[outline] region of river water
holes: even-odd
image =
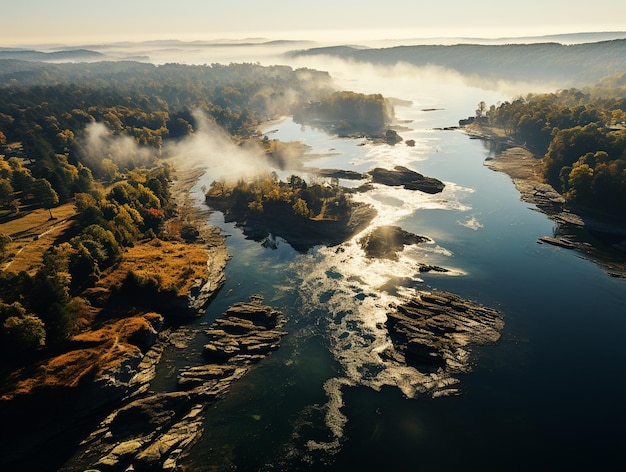
[[[308,166],[363,171],[376,167],[402,165],[446,182],[445,192],[435,195],[380,186],[356,197],[377,207],[378,216],[369,227],[392,224],[431,239],[431,243],[406,248],[397,261],[367,260],[354,238],[337,248],[317,247],[302,255],[278,238],[263,244],[246,239],[235,225],[225,222],[219,211],[212,214],[210,222],[223,228],[232,257],[227,269],[227,282],[199,323],[210,323],[230,305],[258,293],[287,316],[286,334],[279,348],[234,385],[228,396],[208,409],[204,434],[183,463],[190,470],[288,471],[401,470],[563,470],[572,469],[617,470],[623,465],[621,451],[626,442],[626,376],[626,281],[611,278],[572,251],[537,243],[538,238],[554,232],[554,223],[520,198],[509,177],[482,165],[490,154],[489,145],[457,131],[437,130],[473,113],[480,99],[490,104],[509,97],[453,83],[420,82],[417,78],[389,79],[373,91],[361,82],[344,83],[344,88],[382,93],[414,102],[411,106],[396,107],[397,118],[405,124],[399,135],[416,141],[415,147],[378,145],[357,139],[341,139],[286,119],[264,131],[273,139],[300,140],[312,147]],[[435,398],[421,390],[410,369],[386,364],[378,354],[390,344],[383,326],[387,306],[417,290],[446,290],[504,312],[505,326],[500,340],[494,345],[471,348],[471,374],[457,376],[458,396]],[[447,267],[451,272],[420,274],[416,269],[419,262]],[[211,182],[202,181],[195,190],[200,204],[202,186]]]

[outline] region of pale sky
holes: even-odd
[[[294,0],[172,0],[164,1],[108,0],[102,3],[83,0],[13,0],[2,6],[2,24],[0,28],[0,47],[47,43],[88,44],[94,42],[129,41],[160,39],[201,40],[223,38],[267,37],[274,39],[325,39],[349,42],[361,39],[392,39],[460,36],[471,37],[506,37],[583,32],[626,31],[626,0],[527,0],[510,2],[505,0],[430,0],[423,2],[412,0],[316,0],[307,3]]]

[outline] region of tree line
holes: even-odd
[[[626,212],[626,74],[605,79],[597,86],[583,90],[569,89],[547,94],[532,94],[512,101],[490,106],[480,121],[501,128],[518,142],[523,143],[536,154],[543,157],[543,170],[545,179],[564,195],[567,201],[579,203],[597,211],[608,212],[622,217]]]

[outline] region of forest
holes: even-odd
[[[171,64],[160,66],[130,62],[79,64],[53,64],[0,60],[0,224],[15,222],[37,209],[45,209],[53,222],[62,205],[71,205],[75,209],[68,229],[30,270],[3,270],[0,274],[0,355],[11,360],[2,370],[63,350],[70,337],[80,329],[80,320],[89,318],[90,303],[82,296],[85,289],[94,285],[105,271],[123,260],[124,250],[143,240],[172,237],[164,233],[164,221],[174,213],[169,189],[172,178],[171,167],[160,160],[163,145],[168,140],[177,140],[194,133],[196,125],[192,115],[198,109],[239,143],[249,139],[261,140],[257,130],[261,122],[289,112],[295,103],[316,100],[332,90],[330,76],[324,72],[280,66],[265,67],[250,64],[198,66]],[[106,135],[128,140],[115,151],[91,146],[89,136],[95,125]],[[4,266],[18,248],[12,242],[23,234],[0,234],[0,262]],[[141,280],[131,274],[124,283],[137,287],[157,283],[153,280]]]
[[[606,214],[620,218],[626,213],[626,74],[606,78],[595,86],[582,89],[568,89],[546,94],[533,94],[476,111],[481,122],[500,128],[517,142],[522,143],[537,155],[543,157],[543,170],[545,179],[564,195],[568,202],[585,206],[598,214]]]

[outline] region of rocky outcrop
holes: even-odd
[[[224,213],[226,222],[234,221],[240,227],[247,238],[264,243],[270,238],[282,238],[297,251],[306,252],[313,247],[320,245],[334,246],[342,243],[365,228],[376,215],[376,210],[371,206],[358,202],[349,202],[350,208],[348,213],[337,219],[325,218],[321,219],[304,217],[294,214],[292,206],[283,202],[273,202],[274,206],[269,205],[271,209],[259,214],[240,209],[233,207],[231,199],[220,199],[212,198],[206,202]]]
[[[417,296],[406,303],[395,307],[387,316],[386,326],[389,332],[396,351],[403,357],[405,362],[423,373],[442,371],[446,374],[465,373],[470,371],[468,346],[495,343],[500,337],[500,333],[504,326],[503,315],[498,311],[464,299],[448,292],[432,291],[434,292],[420,292]]]
[[[420,263],[418,266],[419,273],[437,272],[442,273],[446,273],[450,270],[440,266],[439,266]]]
[[[396,131],[391,129],[387,129],[385,133],[385,142],[390,145],[394,145],[400,142],[402,142],[403,138],[399,136],[399,135]]]
[[[208,363],[187,367],[181,370],[178,377],[178,391],[155,393],[149,395],[135,396],[101,422],[98,428],[82,443],[79,451],[62,470],[67,472],[88,470],[95,472],[177,470],[177,461],[189,446],[201,435],[206,407],[224,395],[229,389],[233,382],[241,378],[251,367],[279,347],[281,337],[285,334],[281,329],[284,323],[284,318],[281,312],[263,304],[261,297],[254,297],[248,302],[234,304],[205,331],[209,341],[204,349],[204,358]],[[185,334],[178,336],[172,333],[171,338],[180,343]]]
[[[221,360],[226,362],[222,368],[234,368],[227,363],[232,360],[231,364],[240,365],[242,360],[254,361],[263,358],[270,352],[278,348],[281,337],[285,334],[280,328],[283,323],[281,312],[260,304],[258,300],[254,299],[247,303],[239,303],[232,306],[224,313],[223,317],[215,321],[211,327],[204,332],[210,341],[204,347],[204,358],[211,360]]]
[[[576,249],[576,244],[568,239],[559,237],[555,237],[543,236],[545,237],[540,237],[538,241],[541,243],[542,242],[556,246],[561,247],[568,249]]]
[[[358,241],[368,257],[373,258],[384,258],[394,260],[398,259],[397,253],[402,251],[405,245],[411,245],[429,241],[429,238],[421,236],[408,232],[397,226],[382,226],[376,228]]]
[[[361,180],[367,177],[362,173],[350,170],[332,169],[316,169],[315,173],[323,177],[351,180]]]
[[[433,194],[439,193],[443,191],[445,184],[437,179],[429,177],[426,177],[419,173],[402,166],[396,166],[393,170],[378,168],[374,168],[368,172],[371,176],[373,182],[389,186],[402,186],[407,189],[412,190],[418,190],[426,193]]]

